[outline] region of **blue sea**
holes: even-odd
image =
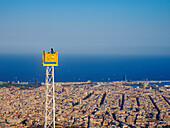
[[[101,82],[108,81],[108,77],[112,81],[122,80],[124,75],[126,74],[127,80],[146,80],[144,79],[153,80],[170,80],[170,56],[143,56],[121,55],[59,55],[59,66],[55,68],[55,82],[74,82],[91,80],[92,82],[101,81]],[[42,66],[42,58],[41,54],[37,54],[33,55],[33,54],[27,55],[29,54],[21,55],[9,55],[2,54],[4,55],[0,55],[0,81],[9,81],[34,82],[37,78],[39,82],[45,82],[45,67]]]

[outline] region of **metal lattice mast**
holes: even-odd
[[[54,66],[46,66],[46,85],[45,100],[45,109],[44,122],[45,120],[44,124],[44,128],[55,128],[55,93],[54,78]]]

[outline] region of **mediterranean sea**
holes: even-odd
[[[108,81],[117,81],[122,80],[124,75],[126,74],[127,80],[146,80],[144,79],[153,80],[170,80],[170,56],[143,56],[121,55],[59,55],[59,66],[55,68],[55,82],[74,82],[91,80],[93,82],[104,82]],[[6,54],[8,55],[2,54],[4,55],[0,55],[0,81],[9,81],[34,82],[37,78],[39,82],[45,82],[45,70],[47,68],[42,66],[42,58],[41,54],[31,55],[33,54],[27,55],[29,54],[21,55],[12,55]]]

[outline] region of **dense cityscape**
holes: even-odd
[[[73,0],[40,0],[0,0],[0,128],[170,128],[170,0]]]
[[[56,112],[55,120],[56,122],[56,127],[123,127],[155,127],[170,126],[170,85],[159,86],[155,84],[150,86],[150,83],[158,83],[163,81],[140,81],[128,82],[124,81],[108,82],[93,82],[89,81],[87,82],[75,82],[59,83],[55,83],[55,98],[56,106],[55,104]],[[17,82],[19,83],[11,82],[0,82],[0,127],[34,127],[43,126],[44,120],[45,83],[35,83],[36,87],[28,87],[29,83],[25,82],[26,83]],[[132,87],[133,83],[134,84],[140,85],[136,87]],[[125,84],[131,86],[124,86]]]

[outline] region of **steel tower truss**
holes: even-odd
[[[55,93],[54,78],[54,66],[46,66],[46,85],[45,100],[45,111],[44,120],[45,120],[44,124],[44,128],[55,128]]]

